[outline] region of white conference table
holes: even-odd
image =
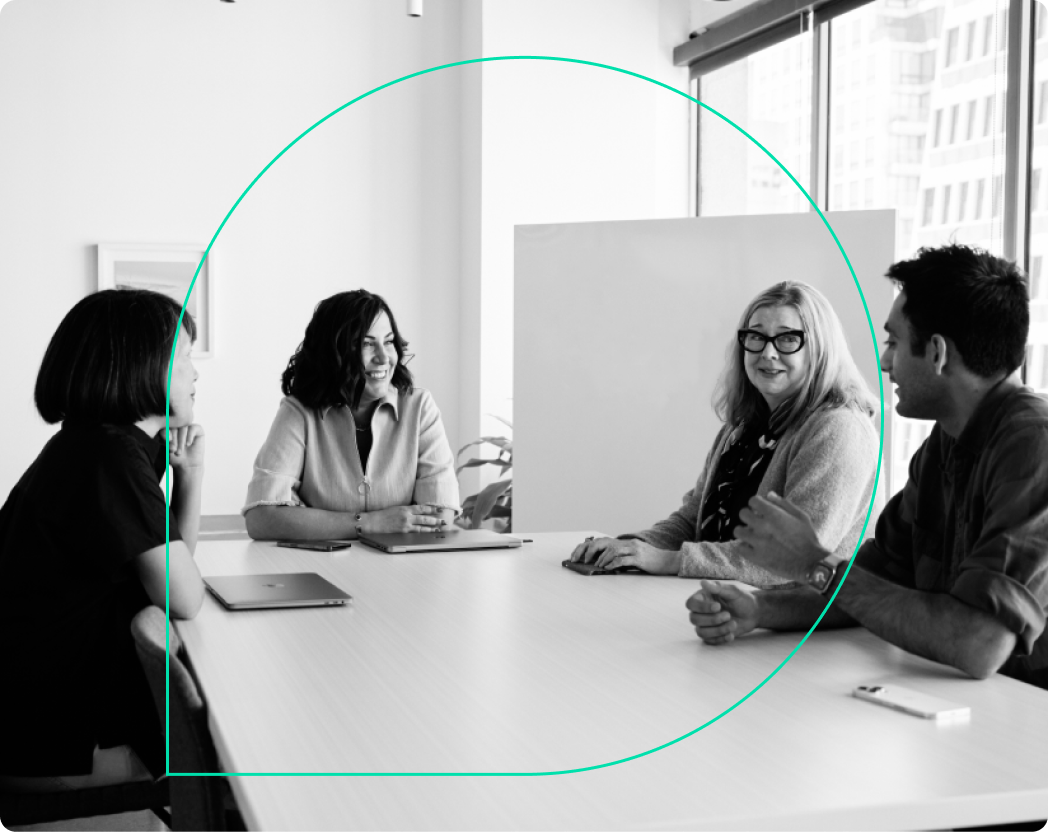
[[[227,613],[210,596],[196,620],[177,624],[210,708],[210,725],[224,770],[233,773],[361,773],[393,776],[239,776],[229,778],[248,829],[932,829],[1048,817],[1048,692],[999,676],[980,682],[892,647],[861,629],[816,632],[775,677],[728,715],[680,742],[628,762],[575,774],[533,775],[595,766],[640,754],[691,732],[746,697],[794,648],[803,634],[755,633],[723,648],[703,645],[690,626],[683,603],[698,584],[676,578],[634,575],[584,577],[559,565],[586,532],[536,534],[521,550],[386,556],[357,543],[343,552],[315,553],[248,541],[202,542],[196,556],[204,575],[315,571],[354,596],[348,607]],[[972,706],[968,723],[941,726],[850,697],[858,684],[891,681]]]

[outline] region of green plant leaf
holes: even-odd
[[[456,454],[456,458],[471,447],[478,446],[484,444],[490,444],[506,451],[511,451],[512,447],[511,441],[502,437],[485,436],[477,440],[469,443],[461,448]]]
[[[486,465],[494,465],[502,469],[503,472],[512,467],[512,462],[501,459],[480,459],[474,458],[459,466],[455,470],[456,474],[460,473],[463,469],[479,467]]]
[[[508,426],[509,428],[513,428],[512,422],[502,417],[495,414],[490,413],[486,414],[497,420]]]
[[[495,481],[483,489],[478,494],[472,517],[473,528],[479,528],[481,523],[490,516],[491,511],[499,497],[512,487],[512,479]]]

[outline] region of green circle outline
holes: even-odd
[[[561,57],[536,55],[496,56],[452,62],[411,73],[376,87],[352,99],[321,118],[284,147],[254,178],[228,211],[211,239],[195,271],[179,318],[169,366],[165,418],[165,453],[170,456],[170,390],[175,352],[185,309],[201,269],[215,242],[232,214],[258,181],[284,154],[315,129],[350,106],[384,89],[413,78],[453,67],[481,63],[516,60],[537,60],[579,64],[609,70],[649,82],[681,96],[703,108],[733,127],[757,146],[790,178],[818,214],[841,252],[860,296],[879,363],[876,333],[861,286],[844,248],[822,210],[788,169],[750,133],[710,106],[670,85],[639,73],[599,62]],[[280,777],[289,776],[387,777],[481,777],[502,776],[531,777],[573,774],[606,768],[639,759],[681,742],[720,720],[750,698],[778,673],[810,637],[836,598],[854,563],[854,551],[841,580],[823,611],[793,650],[755,687],[731,706],[695,729],[649,750],[605,763],[569,769],[533,772],[250,772],[235,773],[215,772],[171,772],[170,767],[170,524],[171,469],[168,465],[165,475],[167,513],[165,535],[165,643],[167,656],[166,681],[166,699],[165,762],[168,776]],[[883,378],[878,374],[880,405],[880,425],[877,469],[870,504],[855,551],[861,546],[875,502],[882,466],[884,434],[884,397]]]

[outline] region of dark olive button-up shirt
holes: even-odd
[[[866,541],[856,555],[856,564],[897,583],[922,591],[946,593],[996,618],[1017,636],[1015,650],[1000,672],[1048,689],[1048,636],[1044,633],[1048,606],[1048,401],[1009,377],[991,390],[980,404],[957,439],[944,433],[938,423],[911,461],[907,486],[890,500],[878,522],[874,539]]]

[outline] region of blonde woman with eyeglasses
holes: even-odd
[[[694,488],[684,496],[681,508],[649,529],[611,538],[588,539],[575,548],[570,559],[613,570],[631,568],[654,574],[673,574],[690,578],[736,579],[758,587],[783,586],[783,580],[742,558],[734,533],[740,513],[752,497],[774,493],[788,498],[810,516],[824,547],[850,558],[860,538],[872,496],[877,467],[876,402],[850,355],[838,316],[822,294],[806,283],[787,281],[763,291],[745,308],[714,395],[713,406],[723,423]]]

